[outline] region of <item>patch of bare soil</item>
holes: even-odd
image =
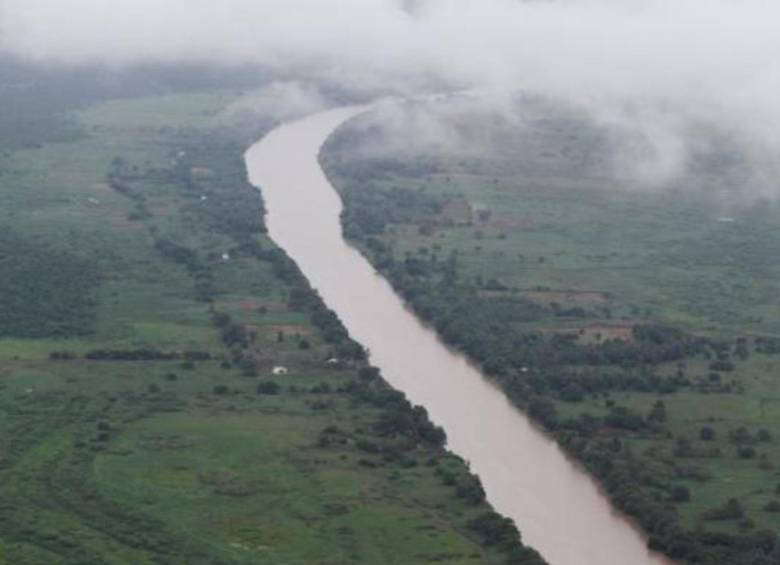
[[[201,178],[205,178],[213,176],[213,170],[209,168],[203,167],[193,167],[189,170],[192,177]]]
[[[593,345],[612,340],[616,340],[629,342],[634,340],[633,331],[633,324],[621,323],[610,324],[608,323],[595,324],[582,328],[578,332],[578,343],[585,345]]]
[[[280,333],[285,336],[307,335],[311,335],[311,330],[304,326],[292,324],[280,324],[276,325],[267,326],[269,330],[275,333]]]

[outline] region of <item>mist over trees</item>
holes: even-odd
[[[653,148],[657,165],[672,170],[691,148],[690,134],[701,124],[716,124],[738,141],[765,179],[775,177],[780,113],[774,94],[780,87],[780,62],[773,54],[780,50],[780,7],[760,0],[657,0],[653,2],[613,0],[519,2],[512,0],[343,0],[333,5],[314,0],[234,0],[227,2],[192,0],[98,2],[94,0],[4,0],[0,5],[0,50],[49,65],[73,67],[96,64],[109,69],[155,63],[187,64],[209,62],[232,68],[255,64],[302,79],[344,87],[355,93],[416,95],[434,92],[468,90],[490,95],[484,104],[503,110],[502,94],[523,90],[583,109],[607,126],[639,130]]]

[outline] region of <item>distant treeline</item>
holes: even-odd
[[[34,64],[0,53],[0,113],[0,151],[34,147],[47,142],[69,141],[84,134],[67,113],[104,100],[121,97],[144,96],[167,93],[192,91],[209,87],[254,87],[268,80],[268,73],[245,67],[225,68],[197,64],[173,65],[146,64],[122,69],[113,69],[86,66],[77,68]]]

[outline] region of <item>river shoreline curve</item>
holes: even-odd
[[[370,358],[393,387],[405,393],[411,402],[426,407],[432,421],[446,430],[448,449],[464,458],[483,483],[488,502],[500,513],[515,520],[525,542],[537,550],[553,565],[667,565],[671,562],[647,549],[644,538],[625,516],[614,510],[596,482],[525,416],[464,356],[451,350],[409,311],[385,279],[343,238],[340,220],[342,202],[320,166],[319,153],[324,142],[341,124],[370,108],[354,106],[325,111],[277,127],[248,150],[245,157],[250,182],[263,192],[269,235],[292,258],[329,307],[336,312],[353,338],[369,350]]]

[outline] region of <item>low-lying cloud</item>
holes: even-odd
[[[0,0],[0,47],[29,59],[65,64],[104,64],[113,66],[147,62],[215,62],[225,64],[255,63],[298,73],[302,79],[312,76],[370,89],[387,88],[403,94],[418,92],[421,84],[443,84],[452,89],[471,89],[495,92],[525,90],[588,110],[603,124],[640,126],[657,148],[663,167],[673,171],[685,146],[681,141],[690,128],[702,123],[715,124],[766,164],[776,164],[780,141],[780,4],[765,0],[172,0]]]

